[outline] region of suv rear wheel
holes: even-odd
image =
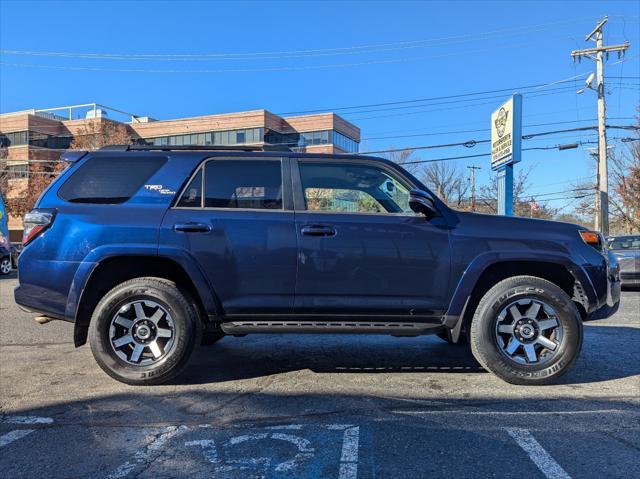
[[[130,280],[120,284],[108,292],[95,308],[90,324],[89,339],[93,355],[102,369],[112,377],[127,384],[144,385],[164,383],[175,377],[186,365],[195,346],[201,342],[202,325],[191,300],[173,282],[160,278],[144,277]]]
[[[541,278],[526,276],[517,276],[502,281],[489,290],[481,300],[475,312],[470,329],[470,341],[473,354],[483,367],[509,383],[523,385],[545,384],[551,382],[564,373],[573,365],[581,349],[583,332],[581,318],[573,302],[563,290],[554,284]]]

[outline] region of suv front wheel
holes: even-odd
[[[192,302],[173,282],[161,278],[143,277],[133,279],[120,284],[108,292],[95,308],[90,324],[89,338],[92,352],[100,367],[112,377],[127,384],[140,385],[160,384],[172,379],[185,367],[195,346],[201,342],[202,325]]]
[[[528,385],[545,384],[551,382],[568,370],[576,360],[581,349],[583,333],[580,315],[571,298],[558,286],[546,280],[530,276],[515,276],[502,281],[490,289],[481,300],[475,312],[470,328],[470,341],[473,354],[483,367],[511,384]]]

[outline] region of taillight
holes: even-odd
[[[582,238],[585,243],[590,245],[599,251],[603,251],[603,243],[602,236],[598,232],[587,230],[580,230],[580,234]]]
[[[24,230],[23,235],[23,246],[25,246],[51,226],[55,217],[56,209],[35,209],[25,215],[23,222],[23,226]]]

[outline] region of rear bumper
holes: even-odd
[[[74,279],[79,263],[66,261],[44,260],[35,259],[29,256],[27,248],[21,257],[21,266],[18,277],[19,284],[14,288],[14,300],[22,308],[32,312],[61,319],[74,320],[67,316],[66,312],[70,289]]]

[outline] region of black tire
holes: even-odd
[[[582,346],[583,334],[581,317],[571,298],[560,288],[547,280],[530,276],[516,276],[502,281],[490,289],[481,300],[476,310],[470,326],[470,342],[473,355],[483,367],[508,383],[520,385],[539,385],[551,383],[571,368],[578,356]],[[523,364],[510,357],[499,344],[497,328],[501,312],[517,302],[526,303],[527,300],[535,300],[553,308],[562,336],[554,351],[541,349],[549,358],[539,364],[527,361]]]
[[[11,258],[7,256],[0,259],[0,274],[5,275],[7,275],[11,273],[12,269]]]
[[[195,347],[200,343],[202,332],[202,324],[190,297],[179,289],[176,284],[166,279],[150,277],[141,277],[124,282],[111,289],[96,306],[91,319],[89,331],[89,341],[93,355],[100,367],[111,377],[121,382],[132,385],[149,385],[165,383],[179,374],[185,367]],[[113,318],[122,310],[123,306],[139,300],[151,301],[159,305],[171,316],[173,323],[173,340],[170,348],[151,364],[143,365],[133,364],[118,356],[111,342],[110,333]]]

